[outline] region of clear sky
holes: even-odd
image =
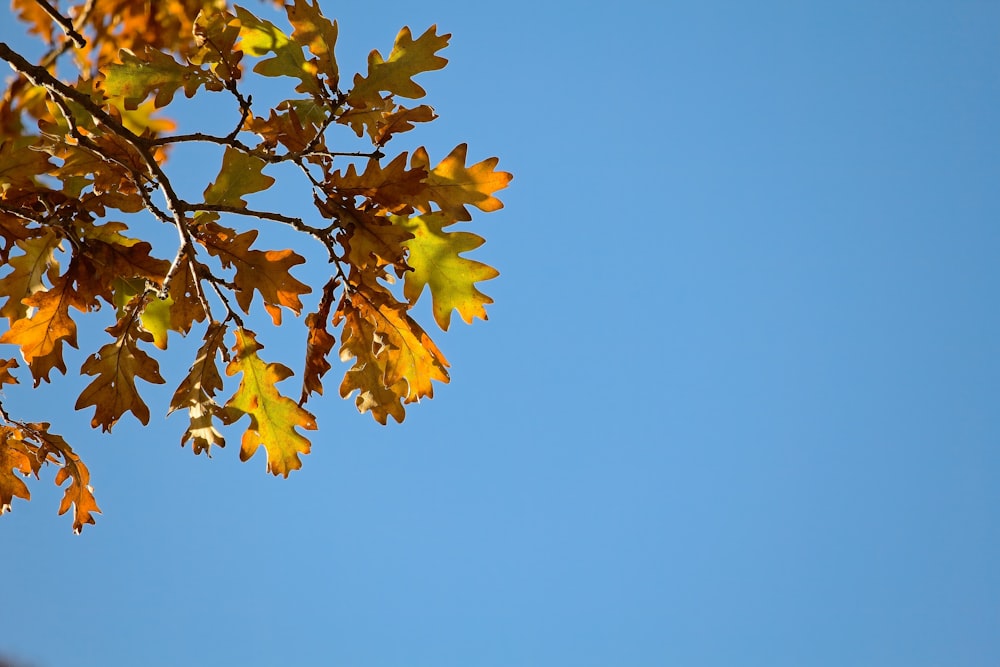
[[[436,336],[453,366],[452,383],[409,411],[405,424],[382,427],[336,396],[336,378],[310,406],[321,422],[303,469],[286,480],[265,475],[262,455],[241,465],[234,443],[210,460],[178,447],[184,417],[162,418],[167,398],[193,357],[181,341],[165,366],[170,385],[148,393],[155,417],[145,430],[126,417],[110,438],[89,430],[90,412],[72,411],[80,379],[64,378],[38,392],[8,387],[6,405],[23,418],[51,421],[89,462],[103,517],[74,537],[49,477],[31,485],[34,498],[0,519],[1,654],[37,666],[346,665],[362,667],[703,666],[996,666],[1000,651],[1000,4],[986,1],[690,2],[537,3],[537,2],[321,3],[339,22],[341,71],[357,71],[372,47],[386,52],[403,24],[421,32],[432,23],[453,34],[449,67],[420,78],[441,119],[409,134],[437,160],[462,141],[476,161],[496,154],[515,176],[501,212],[477,217],[469,228],[489,239],[473,256],[502,271],[483,289],[495,299],[489,320]],[[256,326],[266,358],[300,366],[302,325],[290,318],[281,330]],[[23,46],[24,31],[0,13],[0,38]],[[295,206],[278,188],[253,200],[262,207]],[[318,262],[298,274],[318,281],[325,266]]]

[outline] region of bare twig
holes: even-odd
[[[86,40],[76,29],[72,22],[61,14],[46,0],[35,0],[36,4],[42,8],[52,19],[62,27],[67,36],[75,43],[78,48],[84,48],[87,44]]]

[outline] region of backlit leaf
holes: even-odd
[[[248,312],[255,290],[261,294],[266,309],[277,326],[281,323],[281,313],[279,306],[290,308],[297,316],[301,311],[302,305],[299,295],[311,292],[311,288],[292,277],[289,271],[294,266],[305,262],[303,258],[290,250],[272,251],[251,250],[250,246],[258,235],[257,229],[238,234],[233,230],[210,222],[204,224],[196,232],[198,240],[204,244],[210,254],[219,257],[224,267],[235,267],[236,300],[244,312]]]
[[[373,203],[395,213],[412,211],[411,201],[425,189],[424,180],[428,173],[422,168],[406,169],[406,153],[404,152],[383,167],[375,160],[369,160],[364,172],[359,175],[354,164],[349,165],[346,173],[335,172],[326,179],[324,187],[328,193],[334,191],[342,197],[366,197]]]
[[[441,210],[456,221],[467,221],[472,219],[465,206],[472,205],[486,212],[499,210],[504,204],[491,193],[506,187],[512,178],[510,172],[494,171],[499,159],[490,158],[469,167],[465,167],[467,144],[459,145],[432,170],[429,166],[429,159],[425,149],[421,147],[413,153],[411,167],[429,170],[426,186],[413,206],[425,214],[431,212],[430,202],[437,203]]]
[[[259,74],[270,77],[287,76],[297,78],[302,82],[296,88],[301,92],[320,92],[315,76],[316,67],[305,60],[301,46],[294,42],[271,22],[258,18],[242,7],[236,6],[236,12],[240,22],[240,48],[250,55],[257,57],[273,54],[273,56],[256,64],[253,70]]]
[[[49,381],[48,374],[54,367],[65,374],[66,368],[62,358],[62,343],[66,342],[77,348],[77,331],[75,322],[69,317],[69,307],[74,301],[74,295],[67,279],[63,276],[48,290],[37,292],[23,300],[26,305],[36,309],[31,317],[17,320],[0,338],[0,343],[9,343],[19,345],[22,356],[29,366],[37,386],[41,380]]]
[[[497,277],[499,273],[488,265],[462,257],[460,253],[476,249],[485,242],[480,236],[466,232],[446,232],[443,228],[453,222],[442,213],[405,218],[393,218],[394,222],[412,234],[413,238],[404,243],[409,251],[407,262],[413,270],[405,274],[404,295],[412,304],[417,301],[425,285],[429,286],[432,294],[434,317],[443,331],[448,329],[452,311],[456,309],[467,324],[475,318],[488,319],[484,306],[494,301],[478,290],[475,283]]]
[[[261,159],[228,146],[223,157],[222,167],[216,179],[204,192],[205,203],[232,206],[240,208],[246,207],[247,203],[241,198],[245,195],[266,190],[276,181],[273,177],[262,174],[262,170],[267,164]]]
[[[251,331],[241,328],[235,331],[236,343],[233,348],[233,357],[226,370],[228,376],[241,375],[240,386],[224,407],[225,423],[234,423],[246,414],[251,419],[241,443],[240,459],[245,461],[252,457],[261,445],[265,448],[267,456],[267,470],[273,474],[287,477],[290,472],[301,467],[299,455],[310,453],[310,442],[295,429],[313,430],[317,428],[314,416],[291,399],[280,394],[275,385],[293,374],[291,370],[279,363],[264,363],[256,353],[262,348]]]
[[[214,426],[213,419],[222,419],[222,409],[215,400],[216,393],[223,388],[223,381],[217,366],[217,359],[220,355],[225,359],[229,358],[224,343],[224,335],[228,329],[222,324],[212,321],[206,330],[204,341],[188,374],[178,387],[171,401],[168,414],[180,409],[188,409],[190,422],[181,439],[182,446],[190,439],[195,454],[205,453],[210,456],[212,445],[223,447],[225,443],[223,436]]]
[[[106,344],[94,355],[89,356],[81,368],[81,374],[97,376],[80,395],[74,407],[78,410],[91,406],[95,406],[95,413],[91,421],[93,428],[99,427],[108,432],[125,412],[132,412],[141,423],[147,424],[149,420],[149,410],[139,393],[134,381],[138,378],[150,383],[161,384],[165,382],[160,375],[157,362],[138,346],[139,341],[152,342],[152,336],[138,325],[144,296],[136,296],[118,322],[106,330],[115,338],[114,342]]]
[[[327,85],[335,90],[339,80],[339,73],[334,54],[334,50],[338,35],[337,23],[331,21],[322,15],[318,3],[310,3],[306,0],[294,0],[293,4],[285,5],[289,20],[294,27],[292,38],[308,47],[311,53],[315,56],[318,70],[328,78]]]
[[[447,46],[450,34],[436,35],[436,26],[432,26],[414,41],[409,27],[404,27],[398,34],[394,45],[388,59],[384,61],[377,49],[371,52],[368,59],[368,75],[355,74],[353,87],[348,97],[348,102],[355,107],[365,107],[381,99],[380,92],[384,91],[412,99],[423,97],[426,91],[413,81],[412,77],[424,72],[442,69],[449,61],[435,53]]]
[[[0,310],[0,315],[7,317],[11,324],[27,316],[28,308],[21,300],[44,289],[43,276],[51,282],[57,278],[59,267],[54,255],[59,243],[59,237],[51,230],[46,230],[44,234],[34,238],[17,241],[16,245],[24,253],[10,259],[8,265],[14,270],[0,280],[0,295],[7,296],[7,301]]]
[[[362,411],[373,402],[392,412],[387,402],[386,390],[405,403],[412,403],[424,397],[433,397],[432,381],[448,382],[447,361],[435,344],[418,324],[409,316],[406,305],[398,302],[392,294],[372,281],[362,276],[353,282],[354,289],[341,300],[334,318],[334,324],[343,323],[341,359],[347,361],[354,357],[354,377],[348,374],[341,388],[342,395],[346,398],[354,388],[361,390],[357,405]],[[371,380],[377,377],[377,383],[361,386],[362,380]]]
[[[176,92],[182,87],[187,98],[192,97],[202,85],[221,91],[222,85],[212,74],[192,65],[182,65],[168,55],[157,50],[148,48],[137,54],[124,49],[120,54],[121,64],[110,64],[106,72],[104,86],[108,96],[113,99],[121,99],[125,109],[133,110],[152,93],[156,92],[154,103],[156,108],[164,107],[171,102]]]

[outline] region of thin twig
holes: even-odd
[[[51,18],[62,27],[67,36],[75,43],[78,48],[84,48],[87,44],[86,40],[76,29],[71,21],[65,17],[46,0],[35,0],[36,4],[42,8],[46,13]]]

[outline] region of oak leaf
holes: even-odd
[[[452,311],[457,310],[465,322],[471,324],[474,318],[488,319],[484,307],[494,301],[477,289],[476,283],[497,277],[500,273],[492,267],[474,260],[461,257],[460,253],[476,249],[486,242],[480,236],[467,232],[448,232],[442,228],[454,222],[441,212],[407,218],[392,218],[395,223],[412,234],[413,238],[405,242],[408,252],[407,262],[412,270],[405,274],[404,295],[412,304],[417,301],[426,284],[431,290],[435,320],[443,330],[448,330]]]
[[[411,202],[425,189],[424,180],[428,173],[422,168],[406,169],[406,159],[407,155],[404,151],[384,167],[374,159],[369,161],[364,172],[359,174],[354,164],[349,165],[346,173],[335,172],[329,175],[324,183],[324,189],[345,198],[363,197],[391,212],[398,213],[412,211]]]
[[[11,187],[33,187],[37,176],[48,172],[53,166],[45,153],[34,149],[26,142],[3,141],[0,145],[0,197]]]
[[[327,325],[330,319],[330,312],[334,297],[334,290],[337,285],[336,280],[330,280],[324,287],[321,299],[316,312],[308,314],[305,320],[308,331],[305,361],[303,375],[303,386],[299,404],[304,404],[311,393],[323,394],[322,378],[332,367],[327,358],[332,350],[335,343],[335,337],[327,330]]]
[[[346,398],[355,388],[361,391],[357,401],[360,410],[373,402],[388,409],[385,390],[405,403],[415,402],[424,397],[433,397],[432,381],[449,382],[448,363],[444,356],[426,333],[407,312],[407,305],[396,301],[393,294],[365,276],[355,276],[352,290],[342,298],[333,320],[335,325],[344,322],[340,355],[343,362],[355,358],[352,377],[350,370],[341,388],[341,394]],[[362,382],[370,382],[362,387]]]
[[[205,86],[210,90],[223,90],[223,84],[212,74],[194,65],[186,65],[179,63],[170,56],[158,50],[147,48],[137,54],[124,49],[120,52],[120,63],[109,65],[105,73],[104,86],[107,95],[112,101],[121,100],[124,109],[133,110],[151,94],[155,91],[154,107],[159,108],[169,105],[176,92],[182,87],[187,98],[192,98],[200,87]]]
[[[0,426],[0,514],[10,510],[13,497],[19,497],[27,500],[31,498],[27,486],[16,475],[39,477],[39,473],[43,465],[52,464],[60,466],[54,480],[58,487],[66,481],[70,481],[63,494],[59,509],[60,516],[73,507],[73,531],[79,534],[84,524],[93,524],[95,520],[93,514],[100,513],[91,487],[89,470],[62,437],[49,431],[49,423],[28,423],[14,422],[10,425]]]
[[[17,384],[18,380],[11,374],[11,369],[19,366],[18,362],[12,358],[13,359],[0,360],[0,385],[7,384]]]
[[[79,535],[84,524],[95,524],[94,513],[100,513],[90,482],[89,470],[62,437],[49,431],[49,423],[33,423],[25,425],[31,436],[41,443],[36,456],[42,461],[57,458],[62,458],[62,464],[55,476],[54,483],[59,486],[69,479],[69,484],[64,491],[58,512],[61,516],[72,507],[74,511],[73,518],[73,531]]]
[[[87,358],[81,368],[81,374],[97,376],[81,393],[75,405],[77,410],[90,406],[95,406],[95,413],[91,421],[93,428],[100,426],[104,432],[109,431],[125,412],[131,411],[141,423],[148,424],[150,414],[148,407],[142,399],[135,384],[136,377],[156,385],[166,382],[160,375],[157,362],[138,346],[139,341],[152,342],[153,336],[139,326],[139,317],[145,296],[140,295],[133,298],[122,317],[107,330],[116,340],[101,347],[98,353]]]
[[[12,258],[7,263],[13,270],[0,280],[0,294],[9,298],[0,310],[0,315],[7,317],[11,324],[27,316],[29,308],[21,301],[44,288],[43,278],[47,278],[51,283],[58,277],[59,265],[54,256],[59,244],[59,238],[53,230],[47,229],[37,237],[17,241],[16,246],[25,253]]]
[[[242,7],[235,6],[240,25],[240,48],[245,52],[256,57],[261,57],[271,53],[273,56],[256,64],[252,70],[264,76],[274,77],[283,76],[298,78],[301,82],[296,88],[299,92],[319,93],[320,91],[315,75],[317,67],[307,62],[300,46],[272,23],[258,18]]]
[[[436,26],[432,26],[414,41],[409,27],[404,27],[398,34],[388,59],[384,61],[379,51],[373,50],[368,57],[368,73],[365,77],[360,74],[355,75],[352,89],[348,95],[348,102],[355,107],[365,107],[382,99],[379,92],[384,91],[412,99],[425,96],[425,90],[413,81],[412,77],[421,73],[445,68],[448,60],[435,54],[447,46],[450,34],[436,35]]]
[[[166,350],[168,341],[168,332],[171,328],[172,322],[171,310],[174,305],[174,300],[168,296],[164,298],[151,298],[145,299],[139,316],[142,328],[151,335],[153,344],[159,349]],[[134,279],[119,279],[114,282],[114,296],[113,300],[119,319],[126,314],[127,307],[136,296],[144,293],[148,286],[144,280]]]
[[[223,416],[227,424],[233,424],[245,415],[250,416],[250,423],[242,438],[240,456],[244,462],[252,457],[262,444],[267,453],[267,470],[273,474],[287,477],[291,471],[301,468],[300,454],[309,454],[311,442],[294,429],[316,430],[317,426],[313,415],[277,390],[276,383],[292,375],[292,371],[282,364],[263,362],[256,353],[263,347],[256,341],[254,333],[241,327],[235,331],[236,341],[232,351],[233,357],[226,369],[227,376],[241,374],[240,386],[224,407]]]
[[[293,4],[286,5],[287,16],[294,29],[291,37],[298,42],[306,45],[311,53],[316,57],[316,68],[327,77],[327,85],[332,89],[336,89],[339,82],[339,73],[334,54],[334,50],[338,35],[338,27],[336,21],[332,22],[321,14],[318,3],[310,3],[306,0],[294,0]]]
[[[469,167],[465,166],[468,145],[464,143],[459,145],[433,169],[429,169],[429,160],[426,150],[422,147],[413,152],[411,167],[428,170],[425,188],[413,206],[425,214],[431,212],[430,202],[438,203],[441,210],[456,221],[467,221],[472,219],[465,205],[473,205],[485,212],[500,210],[504,204],[491,193],[506,187],[512,178],[510,172],[494,171],[499,159],[489,158]]]
[[[212,255],[218,257],[225,268],[235,267],[236,271],[233,281],[237,287],[235,300],[245,312],[249,312],[254,290],[260,293],[266,309],[277,326],[281,324],[281,312],[279,306],[288,308],[298,315],[301,311],[302,305],[299,295],[311,292],[311,288],[293,277],[289,272],[292,267],[305,261],[302,257],[289,249],[264,251],[251,250],[250,246],[259,234],[256,229],[238,234],[233,230],[207,221],[195,230],[196,237]]]
[[[223,436],[214,426],[213,419],[222,419],[222,409],[215,400],[216,393],[223,388],[223,382],[216,361],[220,354],[228,362],[228,353],[224,344],[225,325],[213,321],[209,325],[204,336],[204,341],[188,374],[178,387],[171,401],[168,414],[180,409],[188,409],[190,422],[181,439],[182,447],[190,439],[192,443],[192,449],[195,454],[205,453],[210,456],[210,450],[213,445],[223,447],[225,443]]]
[[[234,47],[240,33],[239,21],[234,15],[213,5],[209,5],[201,9],[194,22],[193,31],[194,41],[197,48],[189,57],[189,61],[195,65],[209,64],[216,75],[221,81],[234,81],[241,76],[239,63],[244,53]]]
[[[244,125],[245,130],[255,133],[263,139],[263,146],[272,150],[280,143],[291,151],[303,151],[316,137],[316,126],[310,122],[303,123],[294,106],[287,105],[284,109],[272,109],[268,118],[256,117],[249,118]],[[320,148],[323,142],[317,142],[316,148]]]
[[[17,476],[29,476],[33,471],[32,462],[36,452],[23,441],[18,430],[8,426],[0,426],[0,515],[10,510],[14,498],[18,497],[26,500],[30,500],[30,493],[25,482]]]
[[[22,356],[29,365],[36,388],[41,380],[49,381],[48,375],[53,367],[65,374],[66,368],[62,358],[62,343],[66,342],[77,348],[77,333],[76,324],[69,315],[69,305],[79,306],[68,279],[64,276],[56,280],[51,289],[37,292],[22,300],[25,305],[36,309],[31,317],[17,320],[0,338],[0,342],[19,345]]]
[[[204,192],[205,203],[245,208],[248,203],[241,198],[245,195],[266,190],[276,181],[273,177],[262,174],[262,170],[266,165],[264,160],[228,146],[223,157],[222,167],[214,182],[208,186]]]

